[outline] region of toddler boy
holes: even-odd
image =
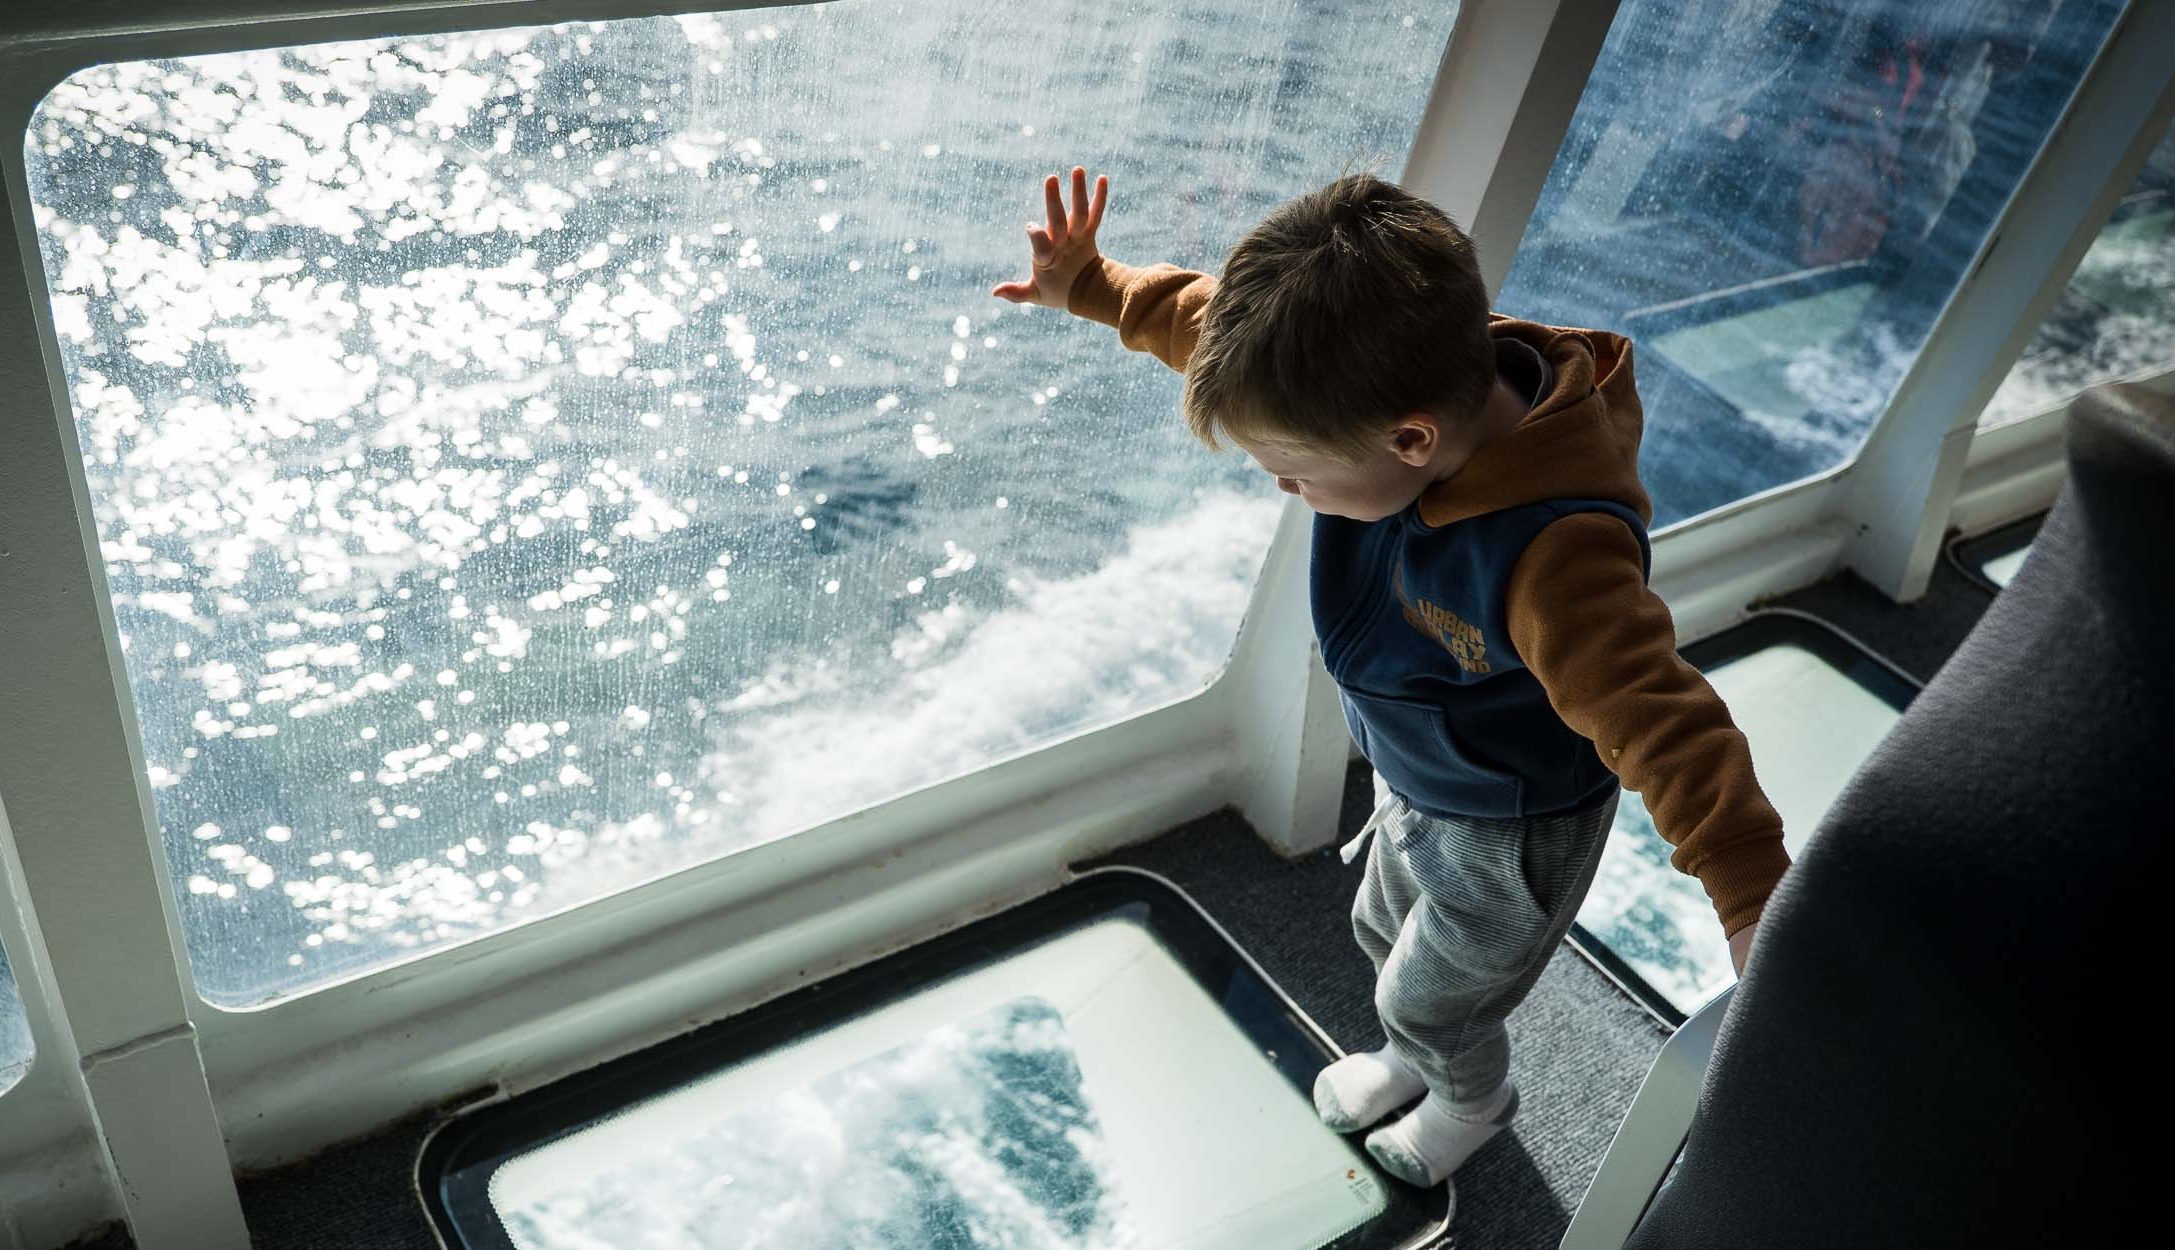
[[[1389,1045],[1325,1068],[1313,1092],[1323,1121],[1340,1132],[1363,1129],[1424,1094],[1416,1109],[1368,1134],[1366,1148],[1388,1172],[1421,1187],[1441,1183],[1516,1113],[1505,1021],[1550,959],[1590,887],[1622,785],[1641,793],[1680,870],[1698,876],[1715,905],[1740,972],[1762,907],[1788,864],[1779,817],[1757,786],[1746,742],[1710,685],[1678,656],[1668,608],[1647,588],[1649,502],[1635,470],[1642,421],[1628,340],[1606,332],[1557,328],[1492,315],[1470,240],[1435,206],[1371,175],[1353,175],[1278,207],[1233,248],[1220,279],[1163,264],[1138,269],[1101,257],[1094,241],[1107,201],[1107,180],[1073,169],[1069,212],[1055,175],[1044,182],[1047,222],[1029,226],[1033,273],[992,292],[1114,325],[1123,344],[1185,372],[1184,418],[1210,448],[1227,439],[1315,510],[1310,599],[1321,654],[1382,798],[1367,826],[1344,850],[1347,863],[1374,835],[1352,917],[1357,940],[1377,969],[1375,1002]]]

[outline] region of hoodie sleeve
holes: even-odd
[[[1214,276],[1180,269],[1168,262],[1138,269],[1101,257],[1081,270],[1068,293],[1069,312],[1117,328],[1122,345],[1136,351],[1149,351],[1174,370],[1183,371],[1198,339],[1203,312],[1217,285]]]
[[[1754,922],[1790,861],[1783,845],[1781,819],[1757,784],[1748,745],[1716,691],[1676,650],[1674,626],[1666,606],[1645,583],[1637,539],[1617,517],[1583,512],[1551,523],[1523,551],[1508,583],[1506,608],[1511,641],[1565,723],[1589,740],[1626,787],[1641,794],[1661,836],[1674,846],[1672,865],[1700,880],[1730,936]]]

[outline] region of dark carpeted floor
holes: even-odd
[[[1844,573],[1819,584],[1758,604],[1762,607],[1791,608],[1813,615],[1838,628],[1922,683],[1928,681],[1969,633],[1993,598],[1985,588],[1965,577],[1946,557],[1937,562],[1927,595],[1912,604],[1899,605],[1853,574]]]

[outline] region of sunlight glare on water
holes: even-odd
[[[57,330],[163,836],[199,990],[224,1005],[258,1003],[742,849],[1200,690],[1225,664],[1279,501],[1243,461],[1199,451],[1176,418],[1177,379],[1096,327],[987,296],[1021,268],[1040,175],[1077,160],[1114,179],[1107,252],[1212,268],[1246,225],[1287,196],[1406,147],[1455,6],[1409,17],[1336,5],[854,3],[380,41],[87,68],[51,93],[30,128],[30,171]]]

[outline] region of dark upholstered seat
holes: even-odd
[[[2070,479],[2019,574],[1841,795],[1767,909],[1748,973],[1728,1010],[1682,1160],[1627,1244],[1643,1250],[2134,1244],[2109,1225],[2153,1227],[2167,1189],[2170,1027],[2161,1016],[2174,903],[2165,854],[2175,826],[2175,401],[2134,386],[2102,387],[2076,402],[2067,431]]]

